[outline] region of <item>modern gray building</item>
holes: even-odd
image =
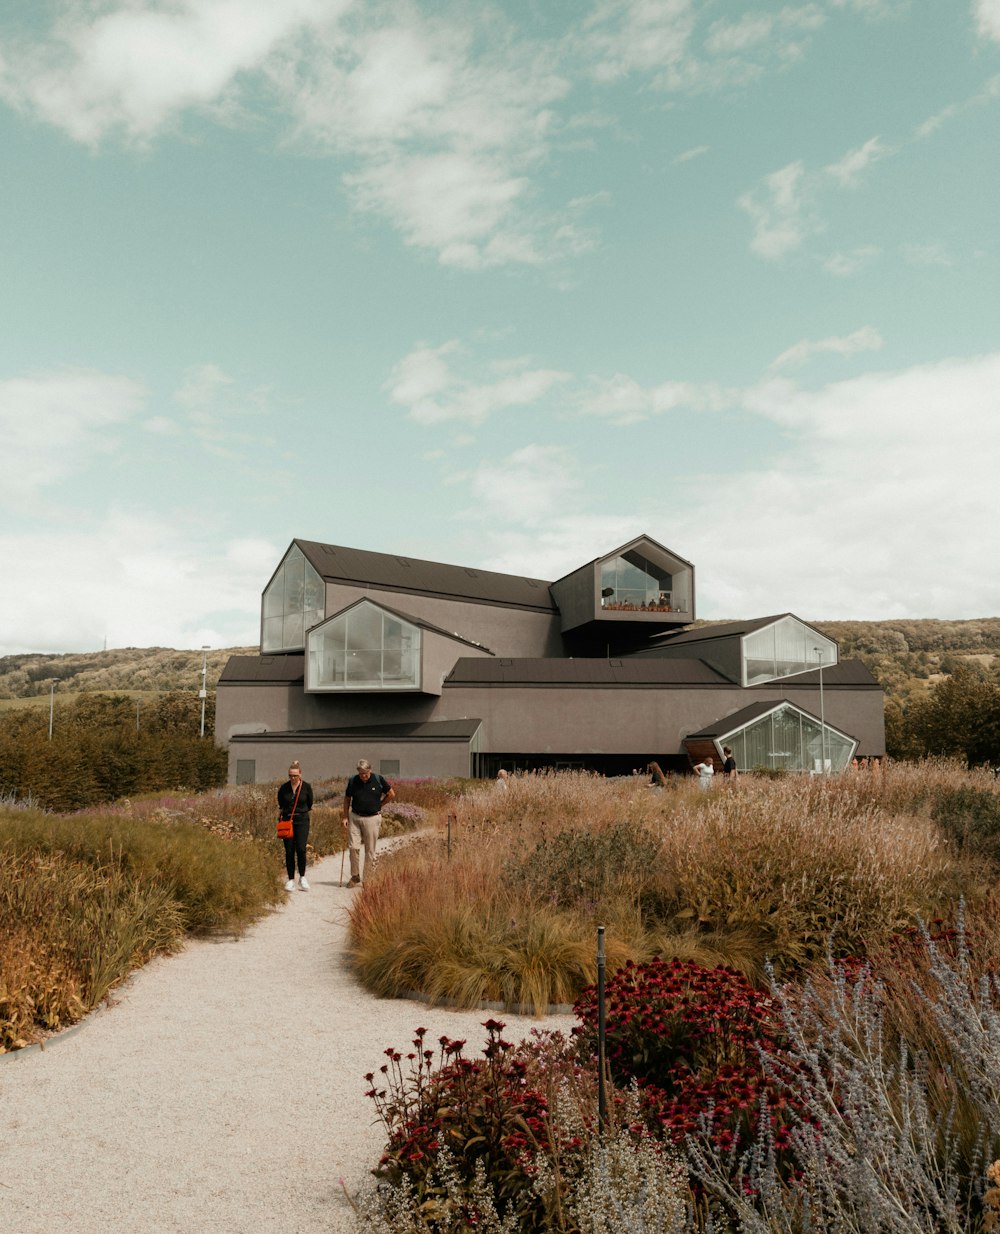
[[[314,778],[347,774],[362,756],[388,776],[494,776],[499,768],[578,767],[618,775],[655,760],[666,770],[683,771],[707,756],[720,765],[723,744],[731,746],[742,771],[762,767],[807,772],[844,769],[854,757],[884,755],[883,693],[862,663],[840,660],[837,643],[789,612],[744,622],[695,626],[695,566],[644,534],[554,582],[294,539],[262,593],[261,655],[231,657],[217,685],[216,735],[229,749],[231,782],[266,782],[283,776],[292,757]]]

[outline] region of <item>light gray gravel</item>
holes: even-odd
[[[362,1077],[382,1065],[385,1047],[409,1048],[414,1028],[424,1024],[433,1043],[441,1034],[468,1039],[470,1055],[485,1041],[481,1022],[496,1013],[433,1010],[413,1001],[378,999],[361,990],[344,966],[345,907],[355,893],[339,886],[340,856],[325,859],[308,872],[312,891],[289,893],[288,902],[237,940],[192,942],[178,955],[151,962],[77,1031],[54,1039],[46,1047],[0,1057],[0,1230],[5,1234],[169,1234],[347,1234],[355,1226],[338,1179],[356,1193],[384,1143]],[[504,1014],[508,1038],[526,1036],[534,1026],[570,1028],[572,1016],[554,1016],[538,1021]]]

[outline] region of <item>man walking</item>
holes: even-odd
[[[368,760],[362,758],[357,765],[357,774],[349,779],[345,792],[342,823],[347,833],[351,870],[350,888],[361,886],[360,865],[360,849],[364,846],[366,875],[373,866],[376,858],[376,848],[381,822],[381,810],[384,803],[395,798],[394,790],[384,778],[374,773]]]

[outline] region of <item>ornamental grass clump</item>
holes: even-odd
[[[240,930],[281,899],[281,876],[272,855],[263,845],[248,841],[226,841],[189,822],[166,826],[117,814],[62,816],[22,810],[0,810],[0,1049],[17,1048],[44,1031],[63,1028],[97,1005],[115,985],[152,955],[175,947],[185,934]]]
[[[175,948],[184,934],[181,912],[162,886],[137,884],[126,876],[119,862],[99,868],[59,853],[29,855],[0,850],[0,1053],[23,1047],[43,1032],[66,1028],[96,1006],[123,977],[154,954]]]
[[[665,830],[659,865],[666,893],[675,899],[674,922],[717,933],[736,929],[756,935],[759,962],[769,957],[779,972],[801,971],[822,962],[831,935],[840,955],[863,955],[867,947],[911,925],[918,916],[934,917],[965,891],[975,894],[969,875],[942,844],[939,832],[928,817],[887,815],[862,787],[845,778],[742,783],[739,791],[717,793],[706,805]]]
[[[476,787],[456,807],[449,848],[443,834],[386,858],[351,908],[350,942],[356,970],[366,985],[384,995],[418,990],[439,1001],[521,1003],[539,1008],[573,1000],[594,974],[595,924],[607,926],[608,968],[661,955],[732,967],[756,984],[766,984],[765,961],[787,976],[822,968],[829,938],[839,956],[863,956],[916,921],[943,915],[963,895],[976,913],[987,898],[990,868],[956,851],[930,816],[932,789],[955,771],[917,768],[909,792],[910,769],[893,768],[887,772],[760,781],[745,777],[701,794],[681,779],[656,792],[638,778],[608,781],[579,773],[513,777],[506,792],[492,784]],[[886,782],[900,781],[895,800],[922,799],[920,813],[893,813],[885,804]]]

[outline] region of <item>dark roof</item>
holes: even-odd
[[[547,581],[381,553],[296,539],[295,543],[324,580],[400,592],[533,609],[551,613],[556,612]]]
[[[304,655],[300,654],[259,656],[249,655],[236,655],[230,657],[219,678],[219,682],[227,684],[250,683],[295,683],[304,681]]]
[[[445,686],[505,685],[542,686],[548,685],[587,686],[732,685],[727,679],[700,660],[616,658],[468,658],[462,657],[445,680]]]
[[[704,641],[726,637],[741,636],[765,627],[785,617],[793,617],[797,620],[803,620],[790,613],[782,613],[776,615],[755,619],[722,623],[691,628],[675,633],[667,633],[657,638],[658,645]]]
[[[290,730],[286,732],[264,732],[236,734],[229,739],[234,742],[243,741],[255,742],[276,738],[314,739],[327,741],[383,738],[397,740],[470,740],[483,722],[478,718],[465,718],[460,720],[393,723],[337,728]]]
[[[748,724],[786,704],[787,700],[780,699],[756,702],[718,719],[697,732],[688,734],[685,739],[714,738]],[[812,714],[796,704],[791,704],[797,710]]]
[[[484,651],[492,655],[491,651],[482,644],[470,639],[465,638],[456,632],[446,630],[429,622],[425,619],[406,612],[393,606],[388,605],[372,596],[364,596],[352,602],[336,612],[319,624],[324,624],[366,600],[380,608],[407,622],[427,631]]]
[[[695,733],[687,734],[684,741],[705,738],[715,739],[728,734],[783,706],[789,706],[801,713],[808,716],[818,724],[822,722],[819,716],[812,711],[790,700],[780,700],[762,701],[750,705],[723,717]],[[852,735],[827,720],[826,727],[853,739]]]
[[[849,686],[864,686],[868,685],[882,689],[863,661],[845,660],[823,667],[822,674],[824,687]],[[764,684],[771,686],[778,684],[789,687],[804,686],[815,688],[818,684],[821,672],[816,668],[788,677],[784,677]]]

